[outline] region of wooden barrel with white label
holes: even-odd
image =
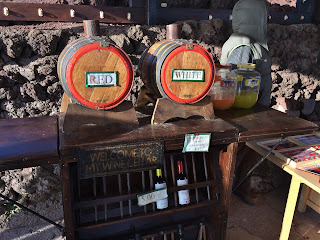
[[[65,47],[59,57],[57,69],[59,78],[65,92],[73,101],[87,107],[95,109],[109,109],[117,106],[125,99],[130,92],[132,87],[134,75],[132,64],[127,55],[120,49],[111,43],[99,37],[84,37],[72,42]]]
[[[196,44],[190,43],[185,40],[165,40],[154,44],[142,54],[139,65],[142,72],[142,79],[146,87],[154,93],[158,97],[163,97],[179,103],[186,103],[190,104],[198,102],[207,95],[213,83],[215,75],[215,65],[211,55],[202,47]]]

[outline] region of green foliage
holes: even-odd
[[[9,217],[13,216],[15,214],[20,211],[20,207],[19,207],[16,205],[12,203],[4,203],[3,205],[6,209],[6,210],[5,214]]]

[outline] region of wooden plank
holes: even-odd
[[[207,120],[199,119],[191,119],[162,124],[153,125],[149,124],[144,124],[140,120],[140,125],[138,128],[130,129],[124,123],[116,128],[82,128],[81,131],[75,132],[71,134],[63,134],[61,126],[63,126],[63,115],[60,116],[60,143],[61,153],[63,157],[76,155],[76,149],[80,147],[101,146],[130,143],[134,141],[136,142],[151,141],[164,141],[165,151],[171,150],[182,149],[184,142],[185,134],[198,133],[211,133],[211,144],[215,145],[226,144],[236,141],[238,130],[234,127],[220,119]]]
[[[220,170],[222,174],[222,193],[221,195],[222,207],[224,211],[223,218],[223,220],[220,232],[221,239],[225,239],[226,237],[227,222],[228,216],[228,211],[230,207],[230,205],[232,189],[234,174],[235,166],[237,151],[238,143],[233,143],[228,145],[226,151],[222,150],[219,153],[219,162]]]
[[[108,227],[118,225],[119,229],[125,227],[123,226],[128,225],[134,224],[137,226],[136,231],[141,231],[149,229],[153,226],[158,226],[162,224],[158,221],[164,221],[168,222],[164,225],[172,225],[177,224],[182,221],[187,221],[190,219],[195,218],[206,217],[209,213],[208,208],[209,206],[213,208],[218,208],[218,203],[215,201],[208,201],[197,204],[195,204],[163,211],[151,212],[150,214],[132,217],[127,217],[123,219],[119,220],[112,221],[91,225],[81,226],[76,229],[76,231],[83,231],[93,229],[100,227],[104,227],[105,233],[108,232]],[[109,234],[117,235],[116,231],[113,233],[109,231]],[[164,219],[163,216],[167,216]],[[145,223],[145,225],[140,223]]]
[[[312,21],[312,13],[306,12],[299,13],[291,12],[276,12],[274,11],[269,13],[270,17],[268,21],[268,23],[272,23],[285,25],[296,24],[300,24],[311,23]]]
[[[0,2],[0,8],[3,12],[3,8],[6,7],[9,9],[9,15],[0,14],[0,20],[9,21],[58,21],[77,22],[81,22],[84,20],[99,20],[100,22],[111,23],[137,23],[141,24],[145,22],[145,12],[144,8],[130,7],[119,7],[101,6],[77,5],[55,4],[42,4],[24,3],[20,3]],[[43,15],[41,18],[38,14],[38,10],[40,7],[43,11]],[[71,18],[70,11],[74,9],[75,16]],[[100,11],[104,11],[104,18],[100,18]]]
[[[67,109],[69,103],[72,103],[72,101],[70,97],[65,93],[63,93],[62,101],[60,109],[60,113],[65,113]]]
[[[95,205],[99,205],[115,203],[122,201],[126,201],[130,200],[137,199],[137,195],[142,194],[142,192],[140,193],[135,193],[123,195],[115,196],[116,197],[101,198],[93,199],[82,201],[75,203],[74,208],[77,209],[95,206]],[[211,181],[195,183],[194,184],[190,184],[183,186],[177,186],[168,188],[168,193],[176,192],[180,190],[200,188],[203,188],[207,186],[213,187],[216,185],[215,181],[211,180]]]
[[[218,19],[231,20],[232,10],[216,9],[215,10],[211,9],[202,9],[180,8],[159,8],[157,12],[157,24],[166,24],[178,21],[195,20],[199,21],[202,20]],[[270,17],[267,23],[287,24],[285,25],[292,24],[308,23],[312,22],[312,13],[306,12],[301,13],[289,12],[282,12],[270,11],[269,13]]]
[[[314,10],[316,2],[316,0],[297,0],[296,3],[296,12],[301,13],[312,13]]]
[[[307,203],[307,205],[317,212],[318,213],[320,213],[320,206],[318,205],[314,202],[310,200],[308,200]]]
[[[125,101],[121,103],[121,104],[114,108],[106,111],[102,110],[101,111],[84,107],[78,104],[73,103],[69,103],[66,112],[64,121],[62,127],[63,132],[68,133],[74,132],[78,131],[82,129],[86,129],[89,131],[96,129],[96,131],[101,131],[102,127],[105,132],[111,129],[117,129],[117,127],[122,126],[128,130],[132,129],[138,126],[138,120],[136,116],[136,113],[133,107],[132,102]]]
[[[162,24],[166,24],[178,21],[193,20],[204,20],[217,19],[230,20],[232,10],[214,9],[171,8],[161,7],[159,1],[151,0],[147,0],[147,4],[144,0],[129,0],[129,7],[92,6],[86,5],[49,4],[19,3],[1,2],[0,7],[1,11],[6,6],[9,10],[9,15],[0,14],[0,21],[52,21],[81,22],[84,20],[98,20],[107,23],[132,23],[141,24],[146,23],[149,25]],[[268,14],[271,16],[268,23],[288,24],[311,23],[314,9],[314,0],[307,0],[305,3],[297,4],[297,12],[278,12],[272,11]],[[37,14],[40,7],[43,12],[42,18]],[[70,11],[74,11],[75,16],[71,17]],[[103,11],[103,19],[100,15],[100,11]]]
[[[74,240],[75,238],[74,225],[74,218],[72,205],[72,201],[71,186],[70,171],[69,164],[61,164],[61,173],[62,193],[63,207],[65,226],[65,231],[66,239],[69,240]]]
[[[279,240],[285,240],[289,239],[289,236],[291,228],[294,213],[298,196],[301,181],[293,175],[292,178],[288,195],[286,207],[284,215],[282,227]]]
[[[318,129],[318,125],[300,118],[297,118],[273,109],[257,104],[253,108],[249,109],[231,109],[223,111],[215,111],[216,116],[228,122],[239,129],[239,141],[243,142],[255,140],[260,140],[270,138],[275,138],[312,133]]]
[[[153,115],[151,121],[152,124],[160,124],[174,118],[182,118],[186,119],[192,116],[200,116],[207,120],[214,119],[214,112],[213,107],[210,96],[206,96],[204,99],[194,104],[182,104],[170,101],[170,100],[162,98],[158,99],[155,106]]]
[[[43,117],[0,120],[0,170],[5,170],[26,167],[45,165],[59,162],[58,149],[58,135],[57,116]]]
[[[307,202],[309,198],[311,190],[311,188],[306,185],[303,185],[301,194],[300,195],[298,207],[298,211],[302,213],[306,211]]]
[[[122,173],[137,172],[156,169],[159,166],[163,165],[164,153],[164,147],[162,142],[153,141],[151,142],[139,142],[127,144],[122,144],[110,146],[86,148],[79,149],[78,159],[79,179],[114,175]]]
[[[150,25],[154,25],[158,23],[158,18],[157,13],[158,15],[158,9],[157,9],[159,5],[160,5],[159,0],[145,0],[147,1],[146,6],[147,4],[147,24]]]
[[[129,7],[145,7],[146,5],[146,0],[129,0]]]

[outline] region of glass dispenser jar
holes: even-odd
[[[219,110],[225,110],[231,107],[235,101],[236,79],[231,76],[236,76],[231,71],[231,65],[224,65],[216,64],[216,73],[213,86],[212,87],[209,93],[211,95],[211,99],[213,104],[213,108]]]
[[[255,64],[249,63],[247,64],[239,64],[238,63],[237,68],[234,72],[237,76],[237,82],[235,100],[233,107],[240,108],[250,108],[255,105],[256,101],[257,102],[259,91],[261,79],[261,76],[259,72],[255,71]]]

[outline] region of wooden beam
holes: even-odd
[[[177,21],[194,20],[201,21],[199,20],[204,20],[217,19],[217,18],[225,20],[229,20],[232,14],[232,10],[224,10],[220,9],[216,10],[210,9],[202,9],[180,8],[159,8],[157,14],[157,24],[168,24],[173,23]],[[281,12],[277,12],[273,11],[269,13],[270,17],[268,23],[286,24],[285,25],[291,24],[310,23],[312,20],[312,13],[303,13]]]
[[[0,2],[0,20],[9,21],[50,21],[81,22],[84,20],[99,20],[100,22],[111,23],[133,23],[140,24],[145,23],[145,9],[141,7],[120,7],[98,6],[100,7],[85,5],[76,5],[54,4],[43,4],[21,3]],[[6,17],[4,8],[7,8],[7,15]]]
[[[149,25],[153,25],[158,24],[158,16],[157,18],[159,4],[159,0],[147,0],[147,24]]]
[[[146,0],[129,0],[129,7],[145,7],[146,5]]]
[[[314,9],[316,1],[314,0],[297,0],[296,3],[296,12],[299,13],[313,13],[314,11]]]
[[[84,20],[98,20],[102,23],[120,23],[143,24],[153,25],[158,24],[170,24],[177,21],[194,20],[206,20],[217,19],[230,20],[232,10],[216,9],[171,8],[167,8],[163,1],[157,0],[129,0],[129,7],[119,7],[80,5],[50,4],[17,3],[5,2],[0,2],[0,21],[42,21],[81,22]],[[312,23],[312,15],[316,20],[316,2],[313,0],[297,0],[297,12],[270,12],[270,16],[269,23],[285,24],[286,25],[291,24],[308,23]]]

